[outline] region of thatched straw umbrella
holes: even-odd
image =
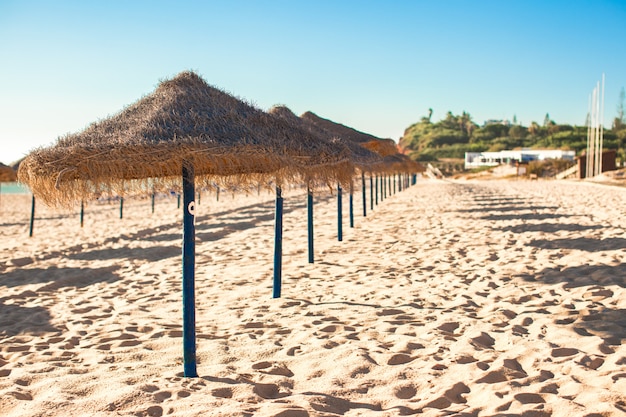
[[[15,170],[11,167],[4,164],[0,163],[0,183],[3,182],[15,182],[17,178],[17,174]]]
[[[1,196],[1,192],[2,182],[15,182],[17,178],[17,174],[15,170],[11,167],[0,163],[0,194]]]
[[[299,117],[292,112],[288,107],[280,105],[270,108],[269,113],[281,118],[293,126],[303,129],[316,136],[316,141],[321,143],[328,142],[342,146],[349,150],[350,160],[354,167],[360,169],[378,163],[381,158],[376,154],[364,148],[349,140],[344,139],[307,119]],[[313,239],[313,188],[310,179],[307,179],[307,201],[308,235],[309,260],[310,264],[314,262]],[[342,241],[341,192],[342,194],[341,182],[337,182],[338,211],[338,240]],[[348,184],[351,190],[350,198],[352,196],[352,175]],[[351,226],[353,226],[353,220],[351,215]]]
[[[371,209],[374,209],[374,190],[376,190],[376,205],[378,202],[378,177],[376,174],[376,182],[374,188],[373,172],[379,172],[384,166],[383,156],[390,152],[391,147],[395,150],[395,143],[390,139],[381,139],[374,136],[336,122],[323,118],[312,112],[308,111],[301,115],[301,118],[307,120],[316,125],[329,131],[338,136],[357,144],[361,147],[377,153],[380,157],[377,163],[368,165],[361,170],[362,191],[363,201],[363,216],[367,216],[366,188],[365,181],[365,171],[370,172],[370,191]],[[381,149],[384,150],[381,154]]]
[[[179,178],[184,164],[192,165],[199,180],[210,184],[224,180],[238,183],[254,180],[289,166],[289,159],[277,152],[284,144],[250,129],[246,124],[246,118],[258,119],[263,112],[224,92],[208,85],[195,73],[185,72],[172,79],[162,82],[153,93],[142,98],[116,115],[92,124],[82,132],[61,137],[55,146],[32,151],[20,165],[19,179],[28,185],[38,198],[50,205],[67,205],[79,200],[96,198],[104,194],[121,195],[151,192],[149,185],[161,190],[180,188]]]
[[[370,195],[371,207],[373,210],[374,204],[374,189],[376,192],[376,204],[378,204],[379,174],[386,175],[393,175],[394,174],[424,172],[424,167],[420,164],[411,160],[405,155],[399,153],[395,142],[391,139],[382,139],[330,120],[320,117],[314,113],[310,112],[306,112],[301,117],[310,121],[340,136],[348,139],[357,143],[361,146],[375,152],[379,155],[384,158],[383,162],[371,167],[370,172]],[[363,200],[364,205],[363,207],[364,217],[366,213],[365,190]],[[362,181],[364,186],[366,180],[362,174]],[[376,178],[375,185],[373,178],[374,174]],[[382,184],[387,185],[384,181]]]
[[[181,189],[180,178],[182,173],[183,212],[183,357],[185,376],[196,376],[194,280],[195,248],[194,235],[195,187],[196,179],[207,186],[217,183],[242,184],[268,179],[280,182],[300,172],[294,168],[293,158],[298,152],[296,138],[289,142],[285,128],[280,134],[269,135],[283,122],[208,84],[193,72],[183,72],[174,78],[161,82],[154,92],[142,98],[115,115],[91,125],[82,132],[61,137],[53,147],[34,150],[22,161],[17,178],[27,184],[35,195],[49,205],[66,205],[107,194],[151,193],[155,190]],[[326,165],[342,158],[318,148],[316,155],[306,154],[298,163],[307,167],[307,174],[322,179],[334,177]]]

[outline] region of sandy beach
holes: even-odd
[[[284,247],[282,298],[272,299],[274,204],[272,193],[202,195],[197,207],[196,303],[198,378],[182,377],[181,214],[175,197],[159,196],[152,214],[150,198],[126,200],[121,220],[118,202],[87,204],[82,229],[77,209],[70,213],[37,206],[33,237],[28,236],[30,196],[0,196],[0,416],[273,416],[277,417],[366,416],[622,416],[626,414],[626,219],[626,188],[572,181],[457,180],[453,181],[419,179],[416,185],[388,197],[363,217],[360,192],[355,193],[355,227],[349,227],[346,195],[344,201],[343,242],[337,240],[336,197],[323,190],[315,199],[315,264],[307,261],[306,198],[302,188],[285,189]]]

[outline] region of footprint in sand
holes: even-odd
[[[417,391],[417,389],[413,386],[409,385],[405,385],[397,388],[394,391],[394,396],[399,399],[408,399],[412,398],[416,395]]]
[[[259,362],[252,365],[252,369],[258,370],[262,373],[273,375],[278,375],[282,376],[291,377],[295,375],[293,373],[286,365],[264,361],[263,362]]]
[[[233,396],[233,392],[232,388],[228,387],[223,387],[225,388],[217,388],[212,390],[211,393],[214,397],[221,398],[232,398]]]

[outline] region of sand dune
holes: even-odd
[[[7,416],[393,416],[620,416],[626,414],[626,277],[624,221],[626,189],[575,182],[537,181],[423,181],[384,200],[363,218],[360,194],[355,194],[355,227],[350,229],[345,209],[343,242],[337,242],[336,199],[325,191],[315,197],[316,263],[308,264],[305,195],[299,187],[286,191],[282,299],[271,299],[273,256],[273,196],[267,192],[251,195],[203,195],[198,207],[196,277],[198,378],[182,378],[180,216],[175,198],[159,197],[153,215],[149,199],[126,201],[122,220],[117,203],[88,204],[82,229],[77,212],[66,213],[38,207],[33,238],[28,237],[29,196],[2,196],[0,207],[0,415]]]

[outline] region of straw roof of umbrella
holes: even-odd
[[[283,119],[293,126],[299,127],[316,136],[318,141],[329,141],[345,147],[349,150],[351,162],[357,167],[361,169],[367,168],[379,163],[382,161],[379,155],[359,145],[352,141],[342,137],[312,122],[311,120],[299,117],[291,111],[288,107],[281,105],[275,105],[269,111],[269,113]]]
[[[396,172],[413,173],[424,172],[425,168],[419,163],[413,160],[406,155],[398,153],[394,154],[385,156],[384,159],[385,165],[381,168],[381,172],[390,172],[388,173]]]
[[[394,141],[390,139],[382,139],[330,120],[322,118],[312,112],[308,111],[301,116],[302,119],[309,121],[317,126],[333,133],[341,137],[357,143],[364,148],[374,152],[383,157],[382,161],[370,167],[371,171],[384,172],[423,172],[424,168],[418,163],[413,161],[408,157],[399,153]]]
[[[317,175],[329,175],[329,165],[346,157],[337,154],[336,149],[304,147],[284,122],[217,88],[210,86],[197,74],[186,71],[169,80],[162,81],[154,91],[111,117],[94,123],[81,132],[60,137],[54,147],[34,149],[21,163],[18,173],[19,180],[27,184],[36,196],[51,205],[67,205],[82,199],[96,198],[103,194],[148,193],[155,189],[170,189],[179,187],[183,163],[192,163],[200,186],[209,185],[227,178],[230,184],[240,184],[270,177],[279,180],[299,172],[296,165],[307,166]]]
[[[4,164],[0,163],[0,182],[12,182],[16,181],[17,177],[17,174],[15,170],[11,167]]]
[[[307,111],[300,116],[302,118],[311,122],[345,139],[358,143],[365,143],[374,140],[378,140],[379,138],[344,125],[321,117],[311,111]]]

